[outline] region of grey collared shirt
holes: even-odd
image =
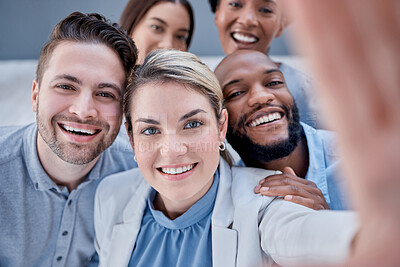
[[[94,196],[98,183],[106,176],[121,171],[136,167],[137,165],[133,158],[133,152],[128,142],[119,137],[100,157],[98,161],[85,180],[76,189],[69,193],[67,189],[58,187],[47,175],[41,166],[37,153],[36,146],[37,128],[34,123],[24,127],[0,127],[0,260],[0,266],[83,266],[88,265],[95,253],[93,241],[94,237],[93,214]]]

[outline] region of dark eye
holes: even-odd
[[[159,32],[163,31],[163,28],[161,26],[155,25],[150,25],[152,26],[150,27],[156,31],[160,31]]]
[[[271,9],[263,7],[264,8],[260,8],[259,11],[262,13],[273,13],[273,11]]]
[[[198,128],[199,127],[204,124],[200,121],[196,120],[194,121],[190,121],[185,125],[184,129]]]
[[[188,36],[186,35],[177,35],[177,39],[182,40],[180,41],[185,41],[186,42],[188,38]]]
[[[100,92],[99,91],[98,96],[107,98],[111,98],[115,99],[115,96],[113,94],[106,92]]]
[[[65,90],[73,90],[74,88],[72,86],[64,84],[59,84],[61,85],[57,85],[57,87],[62,89]]]
[[[155,128],[147,128],[145,129],[141,132],[141,133],[145,135],[154,135],[160,132]]]
[[[273,81],[268,83],[267,82],[266,87],[272,87],[284,84],[284,82],[280,81]]]
[[[236,97],[244,93],[244,91],[238,91],[234,92],[226,97],[225,100],[226,101]]]
[[[236,8],[241,6],[240,3],[236,2],[230,2],[229,5]]]

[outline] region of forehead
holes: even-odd
[[[113,83],[117,84],[122,88],[125,83],[126,77],[126,73],[122,61],[116,52],[104,44],[67,41],[62,41],[54,49],[46,65],[46,67],[43,73],[43,79],[47,80],[57,75],[67,74],[78,78],[82,81],[101,83]]]
[[[251,76],[260,74],[264,73],[269,70],[278,68],[266,55],[259,52],[255,52],[239,51],[240,52],[231,55],[226,58],[220,64],[216,69],[215,73],[221,84],[228,79],[233,79],[237,78],[246,79],[247,76]]]
[[[190,22],[189,15],[188,11],[186,9],[182,4],[174,2],[168,2],[164,1],[156,4],[149,9],[143,18],[148,19],[155,18],[155,17],[163,19],[165,22],[170,23],[178,23],[185,24],[185,26],[189,27]]]
[[[201,108],[208,112],[212,110],[211,104],[209,102],[208,97],[203,94],[200,90],[189,85],[171,81],[158,81],[144,84],[138,87],[133,95],[131,108],[133,112],[132,117],[136,115],[151,114],[158,115],[167,114],[181,114],[194,109]]]
[[[60,67],[67,67],[67,63],[71,63],[76,62],[90,64],[95,64],[102,63],[97,67],[101,68],[105,66],[111,69],[117,66],[123,68],[122,62],[118,54],[106,45],[101,43],[97,43],[72,41],[61,41],[53,50],[49,59],[49,63],[57,64]],[[108,64],[104,64],[105,61]]]
[[[280,4],[278,3],[282,0],[241,0],[241,3],[247,4],[249,3],[260,4],[271,3]],[[231,1],[229,0],[216,0],[217,5],[221,4],[222,3],[226,3]]]

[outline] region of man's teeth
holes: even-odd
[[[62,125],[63,129],[64,129],[69,132],[74,133],[86,135],[94,135],[96,132],[96,130],[84,129],[75,128],[70,126],[64,125]]]
[[[280,113],[276,112],[277,113],[272,113],[268,115],[266,115],[257,119],[253,121],[248,125],[251,127],[255,127],[262,124],[271,122],[277,120],[281,119],[281,117],[282,117]]]
[[[195,165],[193,164],[182,167],[176,168],[162,168],[162,172],[168,174],[180,174],[189,171],[194,168]]]
[[[237,40],[242,42],[253,43],[257,41],[257,38],[250,36],[246,36],[239,33],[235,33],[231,36],[233,36],[233,38]]]

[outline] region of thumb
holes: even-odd
[[[287,166],[288,167],[284,167],[282,172],[285,173],[292,175],[297,176],[292,168]]]

